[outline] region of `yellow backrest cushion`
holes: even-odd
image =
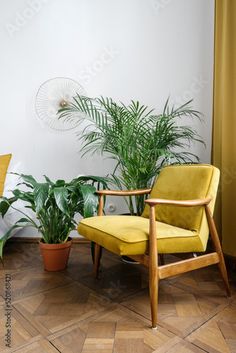
[[[197,164],[199,165],[179,165],[164,167],[155,183],[150,195],[150,198],[159,198],[175,200],[184,200],[199,199],[211,196],[213,199],[210,206],[213,213],[219,179],[219,170],[210,165]],[[170,206],[156,206],[156,219],[159,221],[183,228],[200,232],[202,227],[202,223],[204,216],[204,209],[201,207],[196,207],[186,208]],[[146,205],[142,217],[149,217],[149,206]],[[207,236],[204,233],[204,238]]]
[[[2,196],[3,195],[4,185],[5,180],[8,167],[9,164],[12,156],[11,154],[6,154],[8,155],[0,155],[0,196]]]

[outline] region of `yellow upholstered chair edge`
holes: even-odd
[[[13,154],[7,154],[3,155],[0,155],[0,196],[2,196],[3,195],[4,185],[6,177],[7,171],[12,155]]]

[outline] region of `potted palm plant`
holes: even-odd
[[[21,217],[2,238],[0,241],[0,257],[2,258],[4,245],[15,228],[29,226],[36,228],[42,236],[40,243],[40,247],[44,262],[44,269],[52,271],[64,270],[67,265],[71,244],[71,240],[69,237],[70,232],[76,228],[76,222],[74,218],[77,213],[85,217],[93,216],[97,209],[97,198],[96,191],[101,186],[106,188],[107,186],[105,178],[94,176],[80,176],[69,182],[62,180],[57,180],[55,183],[45,176],[45,182],[41,183],[30,175],[21,174],[20,177],[22,181],[19,185],[19,188],[12,191],[12,197],[8,198],[4,197],[0,198],[0,213],[4,217],[9,208],[13,208],[21,214]],[[28,213],[18,209],[15,203],[19,200],[24,201],[25,207],[30,209],[33,216]]]
[[[77,94],[66,106],[59,110],[60,118],[65,119],[79,119],[82,123],[86,118],[88,123],[86,127],[79,133],[79,137],[82,141],[82,150],[84,154],[98,152],[102,154],[106,154],[111,158],[115,160],[116,165],[112,175],[113,184],[120,189],[141,189],[151,187],[154,180],[164,165],[176,163],[189,163],[198,162],[198,157],[189,151],[190,144],[195,141],[203,143],[200,137],[191,126],[183,125],[182,120],[190,118],[200,118],[200,113],[190,107],[190,101],[177,108],[170,106],[168,99],[161,114],[156,114],[146,106],[133,101],[128,105],[121,103],[116,103],[112,98],[88,98]],[[134,198],[129,197],[126,201],[131,214],[141,214],[144,207],[144,196],[138,196]],[[78,112],[83,112],[83,119]]]

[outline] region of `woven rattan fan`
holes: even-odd
[[[38,118],[48,127],[53,130],[60,131],[66,131],[74,129],[78,124],[79,119],[76,118],[67,120],[59,119],[58,110],[63,107],[67,105],[77,93],[81,95],[86,95],[85,91],[81,85],[77,82],[72,79],[63,77],[56,77],[58,78],[53,78],[46,81],[41,85],[37,93],[36,98],[35,106]]]

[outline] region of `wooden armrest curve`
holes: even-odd
[[[140,195],[149,194],[151,191],[151,189],[141,189],[139,190],[98,190],[97,193],[99,195],[108,195],[121,196],[125,196]]]
[[[187,200],[177,200],[159,199],[151,199],[145,200],[145,203],[149,204],[150,206],[154,206],[159,204],[164,205],[170,205],[184,207],[185,207],[204,206],[209,204],[211,200],[211,197],[208,197],[203,199]]]

